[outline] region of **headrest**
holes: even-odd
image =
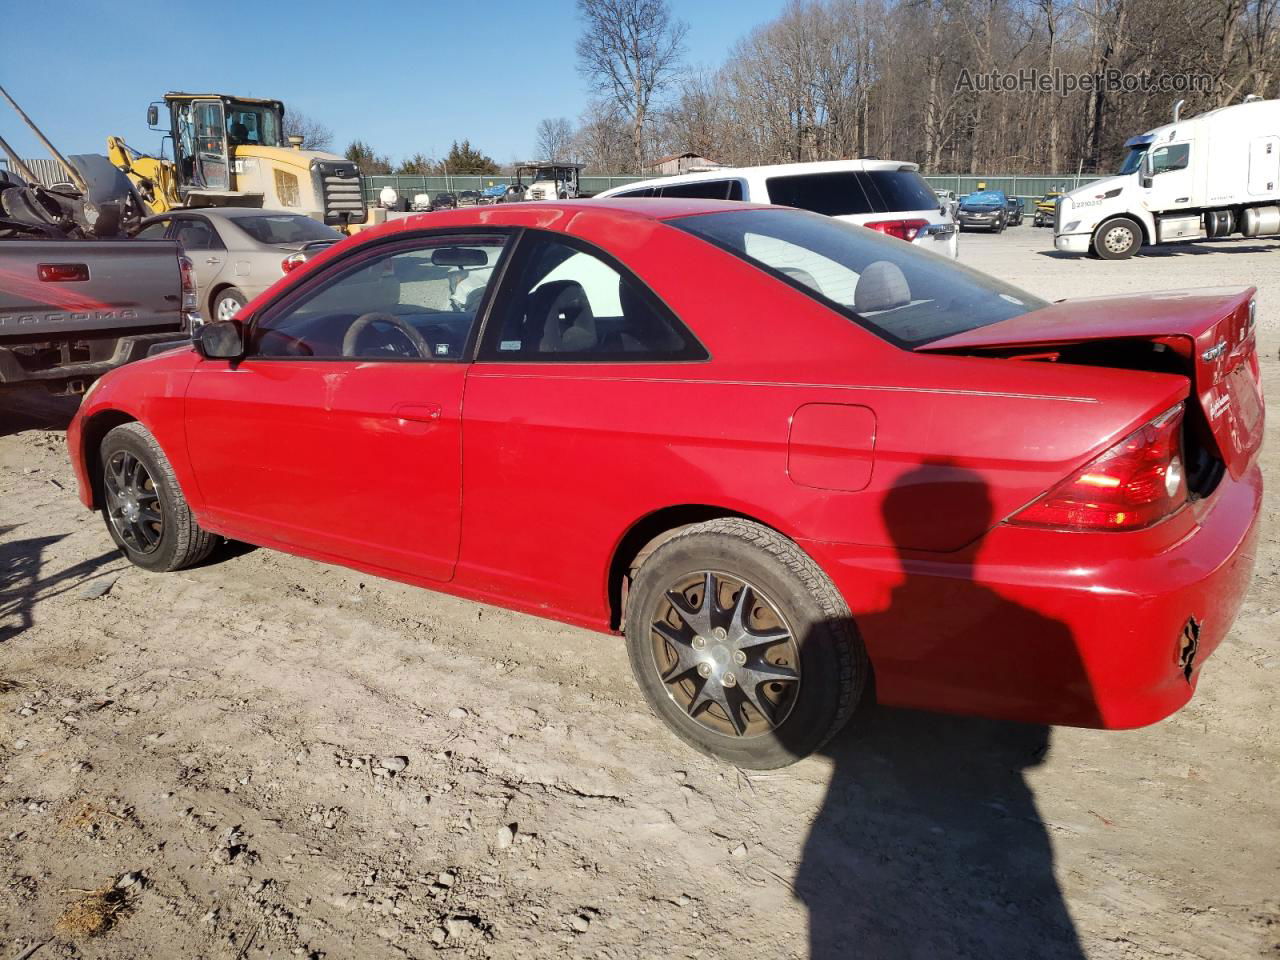
[[[854,301],[854,310],[859,313],[869,313],[887,310],[911,303],[911,294],[904,274],[897,265],[889,261],[876,261],[869,265],[861,274],[855,288]]]

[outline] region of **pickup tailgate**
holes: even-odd
[[[181,282],[177,243],[170,241],[111,240],[5,240],[0,240],[0,341],[21,335],[26,341],[80,334],[90,338],[96,333],[180,329],[183,322],[181,310]]]
[[[1190,377],[1197,400],[1220,456],[1233,476],[1244,474],[1262,442],[1264,407],[1256,345],[1255,287],[1241,290],[1212,288],[1149,294],[1086,298],[1064,301],[1001,322],[960,333],[917,347],[917,352],[957,353],[1052,361],[1068,356],[1067,348],[1085,344],[1098,348],[1114,342],[1117,357],[1123,356],[1120,346],[1142,340],[1181,358],[1180,369]],[[1106,366],[1106,352],[1094,349],[1090,355]]]

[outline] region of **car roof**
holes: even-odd
[[[858,159],[785,163],[754,166],[731,167],[727,166],[704,171],[652,178],[623,185],[604,191],[609,194],[651,186],[720,180],[738,177],[766,177],[812,173],[828,173],[848,171],[918,171],[918,165],[912,162],[865,158]]]
[[[407,230],[466,227],[540,227],[558,229],[558,225],[571,221],[574,215],[588,212],[605,214],[622,224],[639,221],[659,221],[703,214],[736,212],[748,210],[795,210],[787,207],[738,201],[674,198],[594,198],[581,200],[533,201],[460,207],[445,211],[414,213],[359,232],[357,236],[361,241]]]

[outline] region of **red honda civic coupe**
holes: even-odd
[[[1252,289],[1209,289],[1051,303],[879,232],[792,209],[674,198],[502,205],[409,217],[345,240],[285,277],[232,320],[200,327],[193,346],[116,369],[92,387],[67,435],[85,506],[101,510],[111,535],[131,562],[157,572],[200,563],[225,536],[624,636],[635,676],[651,707],[677,735],[702,752],[745,767],[778,767],[815,751],[843,725],[873,678],[877,702],[1043,723],[1125,728],[1156,722],[1190,700],[1203,662],[1227,634],[1250,582],[1262,491],[1258,454],[1264,427]]]

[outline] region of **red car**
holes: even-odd
[[[682,739],[707,754],[749,767],[781,766],[815,750],[844,723],[873,677],[878,702],[1034,722],[1120,728],[1152,723],[1189,701],[1204,661],[1228,632],[1250,582],[1262,489],[1257,454],[1264,428],[1252,289],[1217,289],[1048,303],[994,279],[875,232],[794,209],[678,199],[506,204],[407,218],[346,240],[303,265],[228,321],[202,326],[194,345],[110,372],[88,394],[67,435],[85,506],[102,510],[111,535],[131,561],[149,570],[170,571],[205,560],[220,536],[267,546],[626,637],[635,677],[652,707]]]

